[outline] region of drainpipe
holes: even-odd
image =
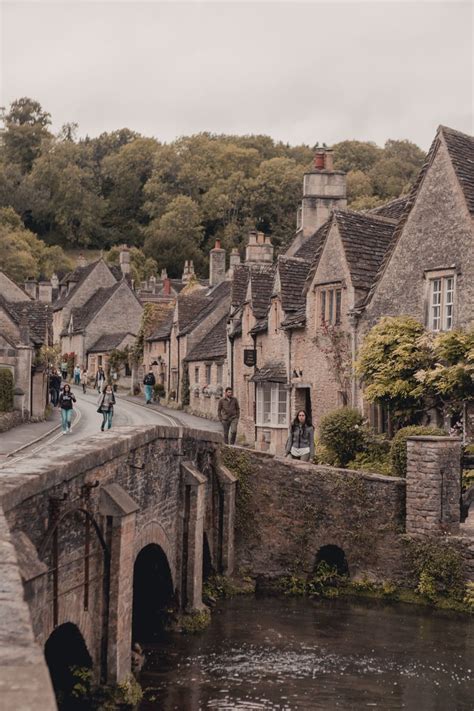
[[[177,366],[178,364],[177,372],[177,376],[176,397],[176,403],[179,403],[180,399],[179,400],[180,378],[180,340],[178,334],[176,338],[177,342]]]
[[[292,365],[291,354],[292,336],[292,332],[290,329],[287,333],[288,341],[288,382],[290,387],[289,392],[290,396],[287,408],[287,413],[288,423],[291,419],[291,399],[293,390],[292,379]]]
[[[167,397],[169,401],[169,399],[171,378],[171,337],[170,337],[167,343],[168,343],[168,362],[167,383]]]
[[[232,337],[233,338],[229,338],[230,342],[230,386],[233,390],[234,386],[234,338]]]
[[[256,445],[257,439],[257,425],[256,421],[257,405],[257,383],[254,383],[254,401],[253,406],[254,428],[254,441]],[[254,354],[254,376],[257,370],[257,350],[256,343],[257,335],[252,333],[253,346]]]
[[[352,363],[351,368],[351,404],[353,408],[356,408],[357,388],[357,383],[354,365],[357,357],[357,334],[358,322],[360,315],[360,311],[353,310],[349,312],[349,320],[351,328],[351,359]]]

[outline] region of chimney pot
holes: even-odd
[[[318,150],[315,155],[314,160],[314,168],[317,170],[324,170],[325,168],[325,151],[323,150]]]
[[[163,281],[163,295],[168,296],[171,294],[171,285],[170,278],[166,276]]]
[[[221,241],[220,239],[216,239],[214,249],[220,250],[221,248]]]

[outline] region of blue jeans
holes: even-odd
[[[153,391],[153,386],[151,385],[144,385],[145,399],[147,403],[152,401]]]
[[[111,408],[110,410],[106,411],[102,410],[103,420],[101,427],[101,429],[110,429],[112,425],[113,411]]]
[[[71,426],[71,421],[72,417],[73,409],[67,409],[61,408],[61,415],[62,431],[65,432],[69,430]]]
[[[80,383],[80,374],[75,374],[74,377],[74,384],[79,385]]]

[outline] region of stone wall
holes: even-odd
[[[401,546],[397,542],[405,524],[405,480],[301,463],[239,448],[225,448],[222,460],[232,471],[240,476],[237,504],[236,565],[241,571],[254,577],[281,575],[293,570],[309,574],[313,569],[317,552],[322,546],[331,545],[337,546],[345,552],[351,576],[389,579],[398,577],[403,567]]]
[[[0,433],[5,432],[12,428],[17,426],[23,422],[23,418],[21,412],[15,410],[10,412],[0,412]]]

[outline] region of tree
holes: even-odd
[[[38,278],[39,277],[50,278],[55,271],[60,272],[72,270],[72,265],[61,248],[57,246],[49,247],[30,231],[25,228],[18,214],[11,208],[1,208],[0,213],[0,269],[6,273],[11,279],[20,283],[30,277]]]
[[[50,137],[47,127],[51,122],[50,114],[44,111],[38,101],[24,97],[12,102],[8,114],[4,109],[2,116],[5,128],[3,140],[6,159],[10,162],[18,165],[23,173],[29,172],[35,159],[39,156],[43,140]]]
[[[335,168],[348,172],[354,170],[360,171],[367,173],[376,163],[382,156],[382,149],[373,142],[364,142],[353,140],[346,140],[333,145]]]
[[[355,199],[372,196],[373,190],[372,182],[369,176],[361,170],[350,170],[347,175],[347,195],[349,203],[352,203]]]
[[[424,327],[411,316],[384,317],[364,338],[356,365],[356,371],[363,381],[365,398],[370,402],[378,402],[386,405],[397,426],[411,423],[426,407],[423,398],[426,393],[418,377],[418,373],[432,367],[433,361],[432,351],[426,341]]]
[[[161,218],[153,220],[145,230],[146,238],[144,248],[145,254],[154,258],[158,264],[159,268],[166,268],[170,276],[178,276],[184,259],[193,259],[197,271],[204,266],[204,260],[200,248],[204,233],[201,221],[201,212],[198,205],[189,197],[179,196],[170,203],[167,210]]]

